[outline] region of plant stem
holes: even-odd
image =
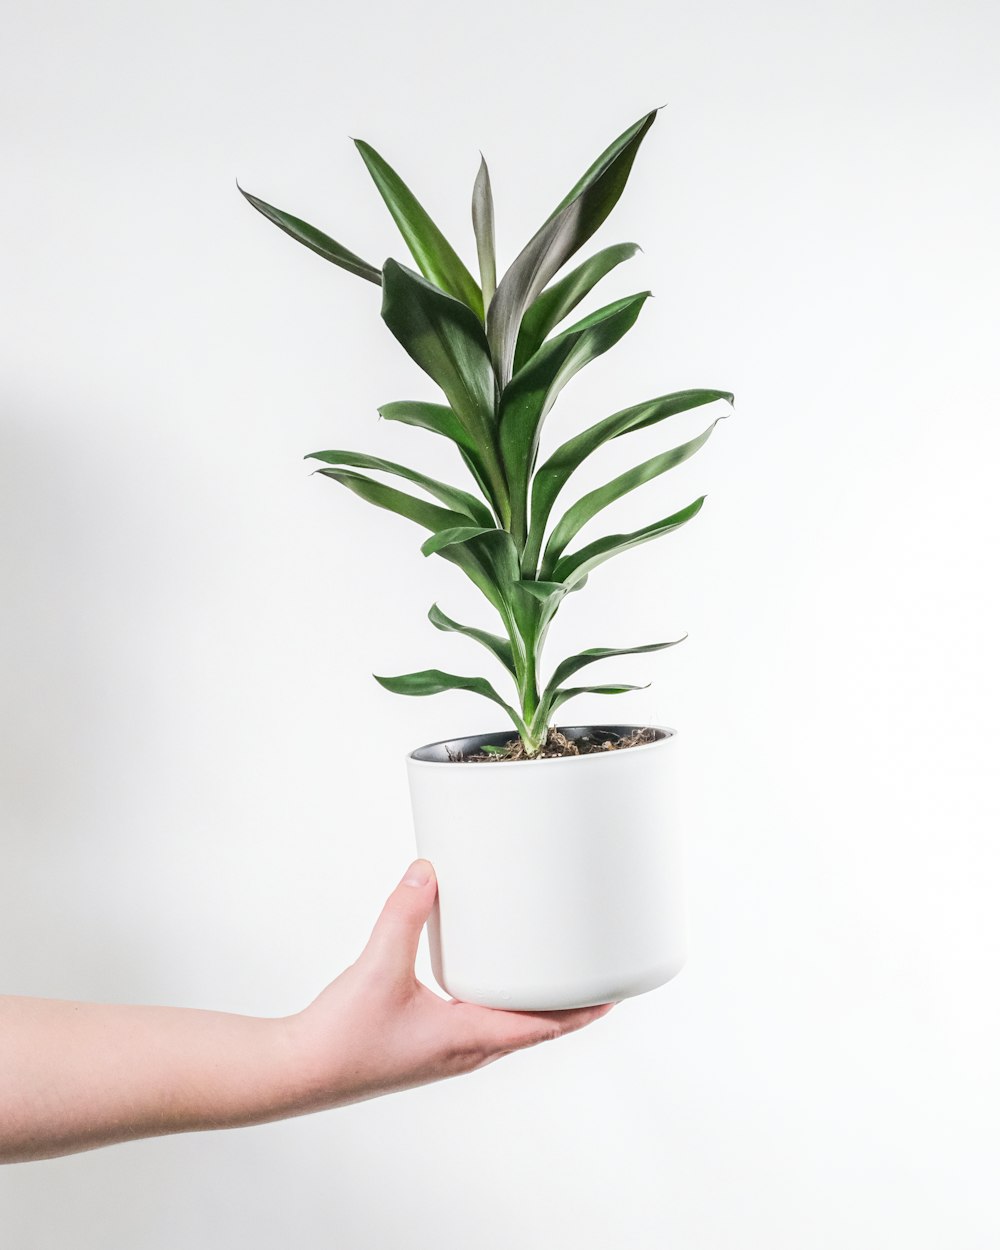
[[[542,739],[537,738],[537,729],[531,724],[538,711],[540,698],[537,681],[537,660],[535,640],[524,637],[518,627],[512,611],[504,610],[501,616],[511,644],[514,662],[517,695],[524,732],[518,731],[528,755],[536,754],[546,735],[543,728]]]
[[[536,659],[533,646],[526,649],[526,661],[523,675],[519,683],[519,691],[522,716],[526,724],[530,724],[538,708],[539,694],[537,686],[536,665]]]

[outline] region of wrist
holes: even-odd
[[[321,1109],[321,1104],[313,1075],[308,1026],[301,1012],[285,1017],[252,1019],[253,1036],[250,1043],[250,1059],[245,1076],[240,1081],[241,1096],[237,1100],[233,1125],[264,1123]]]
[[[162,1122],[151,1131],[182,1132],[243,1127],[265,1123],[312,1110],[302,1072],[300,1031],[294,1016],[274,1018],[205,1013],[204,1020],[207,1032],[199,1038],[202,1063],[196,1064],[192,1055],[185,1056],[183,1078],[176,1083],[180,1096],[161,1109]]]

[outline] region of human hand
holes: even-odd
[[[548,1012],[522,1012],[493,1009],[441,997],[416,979],[414,965],[421,931],[433,908],[437,886],[431,863],[417,859],[388,899],[362,954],[302,1012],[285,1020],[293,1033],[299,1068],[308,1086],[307,1099],[311,1110],[335,1107],[473,1071],[502,1056],[576,1030],[606,1015],[615,1004]]]
[[[514,1051],[570,1032],[606,1014],[614,1004],[552,1012],[512,1012],[443,999],[415,979],[414,965],[420,934],[435,901],[436,883],[430,863],[418,859],[389,898],[361,956],[303,1011],[283,1018],[262,1018],[187,1008],[84,1003],[0,996],[0,1163],[41,1159],[160,1134],[245,1126],[336,1107],[468,1072]]]

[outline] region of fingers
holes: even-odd
[[[477,1013],[475,1024],[477,1033],[482,1043],[501,1053],[538,1044],[578,1030],[608,1014],[616,1004],[609,1003],[553,1012],[518,1012],[476,1007],[469,1008]]]
[[[415,961],[422,929],[430,914],[435,900],[437,886],[433,867],[428,860],[418,859],[413,863],[386,902],[359,961],[378,966],[382,974],[413,977]]]

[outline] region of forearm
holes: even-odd
[[[292,1020],[268,1019],[184,1008],[102,1005],[30,998],[0,997],[0,1163],[40,1159],[147,1136],[260,1123],[313,1109],[299,1078]]]
[[[42,1159],[144,1137],[198,1130],[238,1127],[333,1108],[474,1071],[500,1057],[575,1030],[607,1013],[612,1004],[541,1013],[494,1010],[439,996],[415,979],[414,964],[420,936],[438,892],[431,864],[418,859],[391,894],[362,953],[302,1011],[284,1018],[268,1019],[183,1008],[108,1005],[0,996],[0,1163]]]

